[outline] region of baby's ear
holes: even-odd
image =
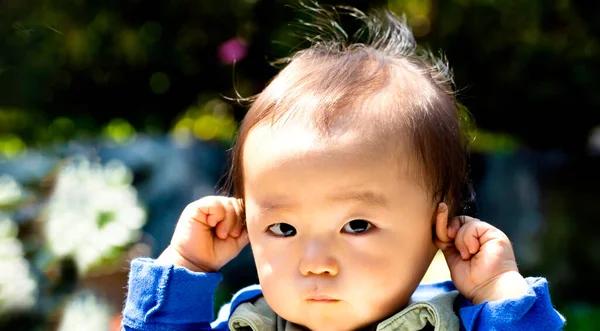
[[[448,216],[449,210],[447,205],[443,202],[439,204],[434,214],[433,221],[434,237],[443,242],[449,242],[451,241],[448,236]]]

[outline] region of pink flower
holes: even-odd
[[[218,55],[222,63],[229,64],[239,61],[244,58],[247,54],[247,49],[248,47],[245,42],[241,39],[234,38],[226,41],[219,46],[218,51]]]

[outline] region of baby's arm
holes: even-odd
[[[214,302],[214,294],[217,286],[221,280],[221,275],[217,273],[202,273],[189,271],[188,269],[152,259],[139,258],[132,261],[131,266],[127,300],[123,312],[123,322],[124,330],[137,330],[141,331],[158,330],[213,330],[210,324],[213,320]],[[222,323],[221,328],[214,328],[226,330],[226,323]]]
[[[213,323],[214,295],[217,286],[221,280],[221,275],[216,271],[236,256],[247,243],[247,238],[242,220],[242,210],[237,200],[223,197],[205,197],[187,206],[180,217],[170,245],[157,260],[140,258],[133,261],[131,267],[127,300],[123,313],[124,330],[227,330],[228,310],[224,309],[219,315],[219,319]]]
[[[564,327],[565,321],[564,317],[554,309],[551,301],[547,282],[544,278],[536,277],[529,277],[525,279],[528,286],[528,290],[526,294],[516,298],[484,302],[474,306],[463,297],[461,299],[461,307],[459,311],[462,324],[465,330],[554,330],[560,330]]]
[[[560,330],[566,321],[554,308],[551,302],[546,280],[542,278],[524,278],[519,272],[510,241],[502,231],[485,222],[466,216],[452,219],[446,224],[447,215],[440,215],[436,224],[436,243],[443,252],[451,272],[453,283],[464,297],[461,304],[460,315],[465,330]]]

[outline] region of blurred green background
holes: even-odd
[[[69,323],[78,323],[77,314],[97,315],[98,325],[117,324],[127,259],[139,255],[157,255],[167,244],[178,214],[188,202],[213,192],[226,168],[226,154],[245,109],[223,97],[250,96],[259,92],[278,70],[268,63],[302,46],[290,25],[298,16],[287,1],[263,0],[173,1],[112,0],[97,2],[78,0],[5,0],[0,2],[0,177],[0,216],[10,220],[0,227],[0,237],[19,240],[19,248],[12,251],[26,267],[34,284],[28,304],[12,305],[8,289],[14,278],[0,276],[0,324],[10,329],[69,329]],[[568,319],[567,330],[596,330],[600,324],[600,208],[600,96],[597,76],[600,72],[600,3],[580,0],[412,0],[366,1],[321,1],[364,8],[384,6],[399,14],[405,13],[419,43],[435,51],[442,49],[453,67],[461,101],[475,117],[472,169],[477,198],[476,215],[502,228],[513,241],[522,272],[528,276],[543,275],[549,279],[554,303]],[[50,244],[67,229],[49,232],[56,195],[52,190],[71,176],[80,180],[87,175],[98,179],[88,188],[109,187],[133,192],[131,206],[143,210],[139,224],[131,225],[132,236],[106,246],[96,258],[77,256],[75,248],[61,253]],[[221,294],[225,298],[242,285],[256,281],[248,251],[237,262],[226,268]],[[106,230],[106,224],[119,224],[118,207],[99,206],[91,218],[97,231]],[[70,197],[62,204],[88,205]],[[11,273],[8,265],[0,273]],[[86,184],[71,184],[82,189]]]

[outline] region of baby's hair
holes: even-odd
[[[277,62],[286,65],[261,93],[249,99],[251,106],[241,124],[231,157],[231,167],[226,186],[238,198],[244,198],[243,145],[250,131],[259,124],[284,125],[289,121],[306,124],[325,137],[357,127],[369,130],[365,138],[384,145],[393,145],[399,139],[406,139],[422,170],[416,174],[431,194],[433,202],[447,202],[451,217],[463,212],[464,202],[472,203],[473,197],[468,177],[467,156],[467,134],[468,114],[456,99],[452,72],[444,56],[435,57],[432,53],[419,47],[404,17],[399,18],[387,9],[372,10],[366,14],[355,8],[344,6],[300,5],[313,19],[309,22],[301,21],[299,30],[311,45]],[[355,34],[349,35],[340,24],[341,16],[353,19],[362,24]]]

